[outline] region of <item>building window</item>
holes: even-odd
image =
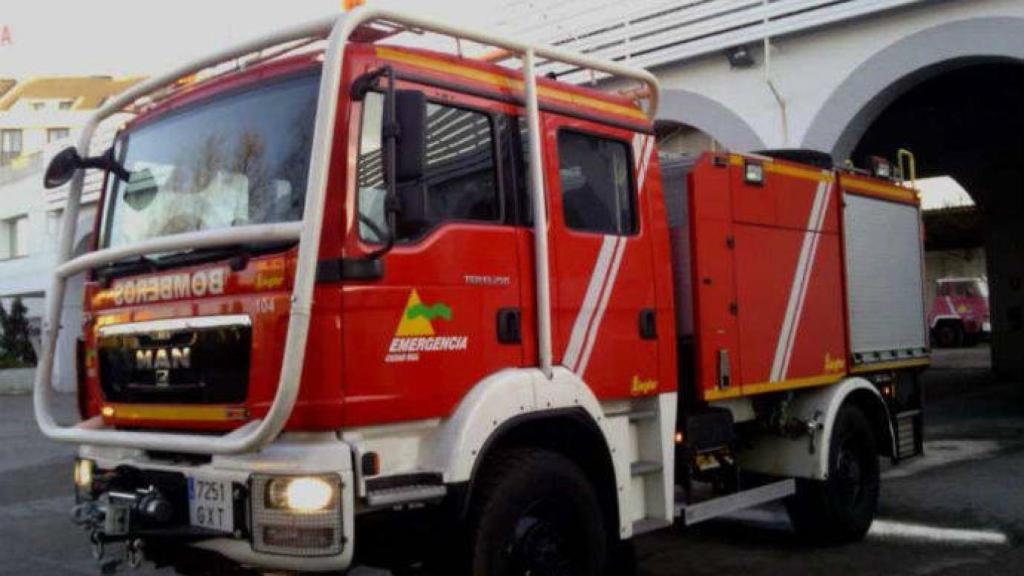
[[[23,215],[15,218],[4,220],[0,226],[0,234],[2,234],[0,246],[0,257],[7,259],[23,257],[28,255],[29,236],[29,219],[27,215]]]
[[[18,129],[4,129],[0,131],[0,166],[5,166],[10,164],[12,160],[21,155],[22,149],[22,130]]]
[[[44,109],[45,107],[45,103],[40,101],[36,101],[38,102],[32,102],[31,104],[31,108],[35,111],[40,111]]]
[[[74,100],[62,100],[58,105],[60,110],[71,110],[74,104]]]
[[[69,136],[70,132],[69,128],[63,127],[58,128],[47,128],[47,143],[49,143],[67,138]]]
[[[47,235],[53,239],[58,239],[62,222],[63,210],[58,209],[47,213]]]
[[[626,235],[635,233],[637,229],[629,147],[625,142],[576,132],[562,131],[558,136],[559,168],[564,220],[569,228],[581,231],[605,234]]]

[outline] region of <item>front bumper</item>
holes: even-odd
[[[347,569],[352,561],[354,546],[354,517],[355,485],[353,476],[351,447],[331,433],[291,433],[282,435],[279,439],[259,452],[239,455],[214,456],[207,462],[199,463],[186,459],[176,459],[174,455],[156,454],[140,450],[84,445],[79,448],[79,456],[93,461],[99,469],[108,470],[126,467],[147,471],[197,475],[248,485],[254,474],[304,475],[335,474],[340,478],[341,553],[325,556],[272,554],[255,550],[252,543],[254,530],[253,502],[246,502],[248,529],[211,537],[182,539],[182,544],[214,552],[242,565],[271,570],[322,571],[335,571]],[[188,517],[188,509],[178,512]],[[248,492],[244,498],[252,499]]]

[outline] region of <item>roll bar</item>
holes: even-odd
[[[533,196],[539,368],[550,378],[552,360],[548,255],[538,101],[534,69],[536,57],[559,61],[618,77],[636,80],[646,85],[647,113],[653,120],[658,106],[658,82],[649,72],[593,59],[552,48],[532,45],[389,10],[361,7],[346,13],[288,29],[225,50],[183,66],[131,88],[102,107],[84,126],[78,149],[87,152],[98,124],[141,98],[176,85],[179,80],[219,64],[289,42],[327,40],[322,72],[303,217],[300,222],[256,225],[167,236],[123,247],[106,248],[71,259],[84,178],[81,170],[72,180],[60,233],[57,264],[48,295],[43,327],[42,352],[34,383],[34,406],[37,423],[46,436],[57,441],[203,454],[233,454],[258,450],[270,442],[283,430],[298,397],[310,319],[329,168],[345,48],[356,29],[376,21],[409,30],[425,31],[487,45],[520,55],[523,63],[524,93],[529,131],[531,178]],[[281,370],[274,399],[266,415],[224,436],[112,430],[104,426],[99,416],[72,426],[62,426],[55,421],[51,405],[53,364],[67,279],[76,273],[132,256],[155,252],[255,243],[274,243],[289,240],[298,240],[298,254]]]

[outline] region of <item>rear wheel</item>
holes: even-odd
[[[839,544],[862,539],[869,529],[877,510],[880,488],[880,469],[875,440],[870,423],[861,410],[850,404],[841,408],[836,418],[830,443],[828,479],[823,481],[799,480],[796,494],[786,501],[786,506],[794,527],[801,536],[811,541],[826,544]]]
[[[475,530],[472,555],[473,573],[490,576],[600,576],[604,568],[607,539],[601,507],[594,489],[578,465],[558,454],[538,449],[515,449],[496,454],[481,478],[480,496],[475,507]]]

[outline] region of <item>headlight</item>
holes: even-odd
[[[267,483],[266,496],[266,503],[268,508],[300,513],[311,513],[320,511],[330,507],[336,497],[337,482],[333,483],[322,477],[309,476],[311,477],[277,478],[272,479]]]
[[[94,465],[93,461],[84,459],[79,459],[75,461],[74,470],[74,482],[79,488],[86,489],[90,489],[92,484],[93,478]]]
[[[342,549],[342,480],[337,474],[324,474],[304,476],[285,476],[254,474],[251,480],[253,504],[252,519],[252,544],[255,551],[267,553],[303,556],[327,556],[339,554]]]

